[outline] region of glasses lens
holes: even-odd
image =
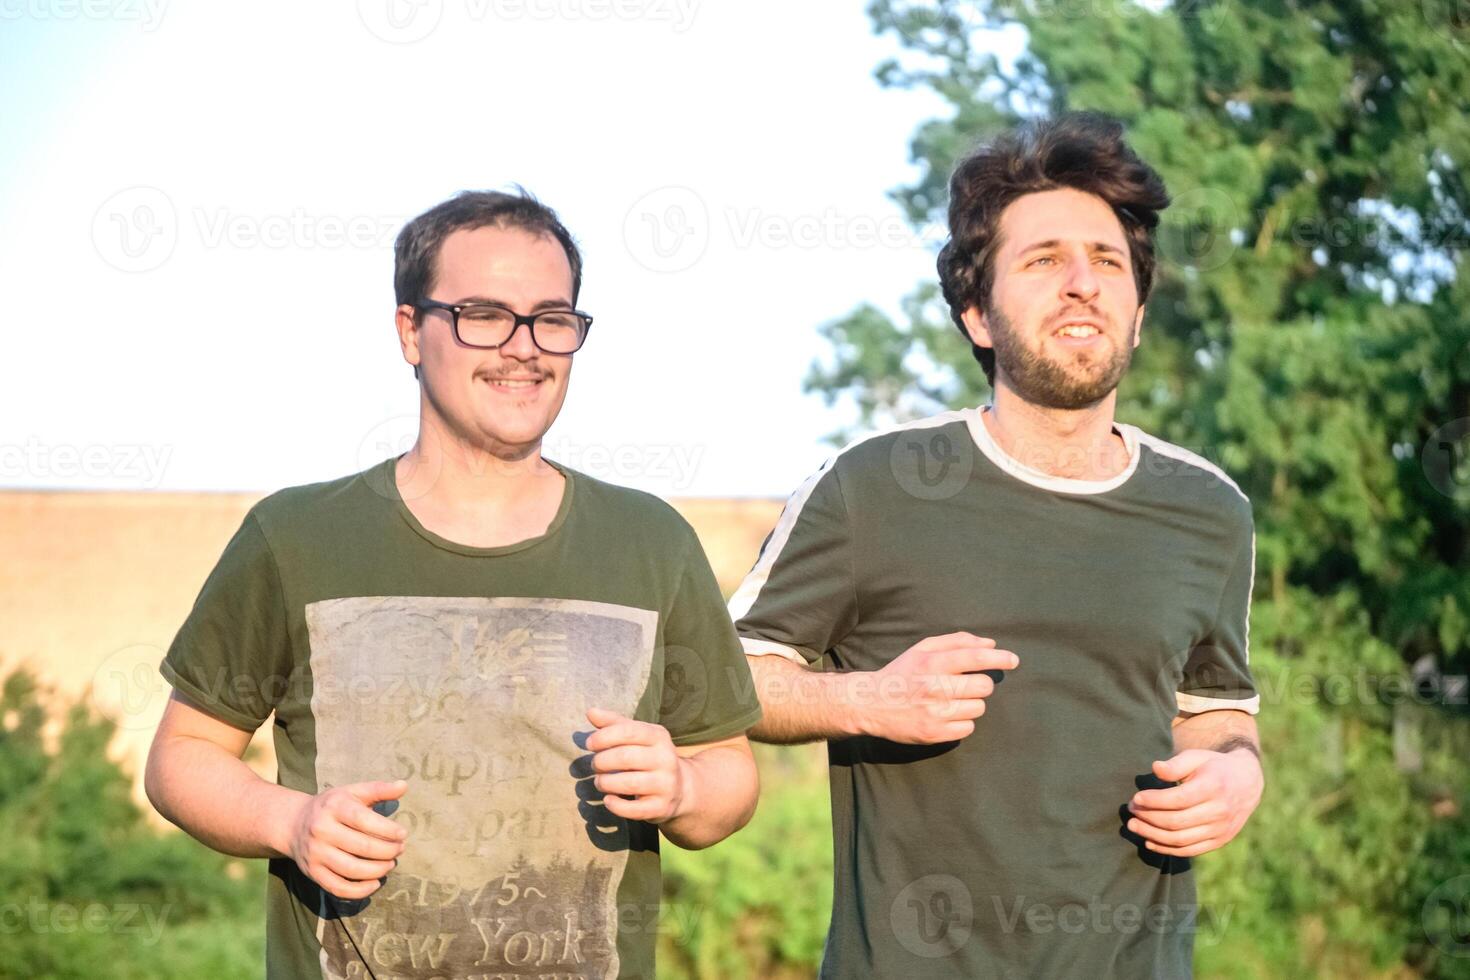
[[[586,324],[584,318],[569,312],[552,311],[540,314],[535,321],[535,340],[544,350],[554,353],[569,353],[578,349],[586,333]]]
[[[507,341],[515,323],[513,315],[507,310],[486,306],[467,306],[459,313],[458,326],[461,339],[464,343],[477,346],[490,347],[499,346]]]

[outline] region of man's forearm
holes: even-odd
[[[309,795],[271,783],[258,776],[245,762],[205,739],[177,735],[156,746],[150,754],[144,781],[148,797],[160,814],[210,848],[236,857],[283,857],[288,849],[287,831],[290,815]]]
[[[793,744],[853,736],[861,733],[860,706],[855,704],[852,692],[853,674],[824,672],[804,667],[778,655],[747,656],[763,713],[762,721],[748,732],[751,740],[775,744]]]
[[[1250,751],[1260,758],[1259,742],[1255,718],[1247,712],[1232,710],[1213,710],[1194,714],[1182,714],[1173,721],[1173,740],[1176,753],[1189,749],[1203,749],[1226,752],[1242,749]]]
[[[720,841],[744,827],[754,814],[759,793],[758,773],[748,745],[742,740],[739,746],[718,745],[680,759],[688,779],[687,796],[689,811],[662,824],[660,828],[665,837],[682,848],[693,850],[707,847]]]

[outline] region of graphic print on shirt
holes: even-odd
[[[632,717],[649,681],[657,612],[591,601],[531,598],[355,597],[314,602],[305,608],[310,640],[318,791],[359,781],[405,779],[409,784],[393,817],[410,831],[404,852],[386,883],[366,901],[350,902],[324,896],[319,934],[324,978],[548,976],[610,980],[618,975],[616,894],[628,859],[629,827],[598,802],[577,737],[593,730],[584,713],[594,705]]]

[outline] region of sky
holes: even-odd
[[[0,368],[0,487],[264,491],[346,475],[411,446],[419,391],[393,334],[392,241],[405,220],[462,189],[524,186],[557,210],[585,251],[582,308],[597,318],[588,345],[578,353],[565,408],[544,442],[546,455],[601,478],[668,496],[785,496],[832,452],[828,436],[853,422],[852,408],[801,392],[810,364],[829,353],[817,327],[867,301],[890,311],[920,281],[933,278],[934,239],[913,232],[886,192],[915,178],[908,142],[918,124],[945,111],[932,93],[882,90],[872,72],[898,45],[873,34],[861,0],[812,4],[754,0],[358,0],[232,4],[178,0],[0,0],[0,269],[9,329]]]

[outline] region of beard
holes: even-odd
[[[1032,350],[999,309],[986,309],[997,372],[1004,374],[1010,386],[1027,402],[1050,409],[1077,410],[1093,407],[1117,387],[1131,362],[1134,338],[1131,330],[1124,344],[1112,344],[1112,353],[1103,360],[1088,354],[1068,359],[1076,363],[1067,364],[1047,356],[1040,347]]]

